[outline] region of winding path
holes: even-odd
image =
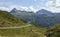
[[[19,28],[23,28],[31,26],[31,24],[29,24],[24,26],[20,26],[10,27],[0,27],[0,29],[14,29]]]

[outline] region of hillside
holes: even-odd
[[[39,26],[39,27],[35,25],[28,23],[25,21],[21,19],[15,17],[8,12],[4,11],[1,11],[0,9],[0,36],[3,37],[45,37],[44,32],[46,32],[46,28],[42,27]]]
[[[8,12],[6,11],[1,11],[0,9],[0,27],[5,27],[12,26],[16,26],[25,25],[26,23],[26,21],[24,21],[21,19],[15,17]]]
[[[60,37],[60,23],[58,24],[57,24],[53,26],[49,27],[46,33],[47,37]]]
[[[45,37],[44,33],[46,32],[46,28],[40,27],[34,26],[36,25],[31,25],[31,26],[20,28],[15,29],[17,28],[14,29],[0,29],[0,36],[3,37]]]

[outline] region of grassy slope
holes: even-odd
[[[60,37],[60,23],[58,24],[57,24],[53,26],[48,28],[47,33],[46,32],[47,37]]]
[[[5,11],[1,11],[0,9],[0,27],[12,26],[16,26],[25,25],[26,23],[21,19],[19,19],[17,18]]]
[[[43,28],[32,25],[32,26],[24,28],[14,29],[8,29],[2,30],[1,28],[0,33],[0,35],[6,37],[4,36],[13,37],[45,37],[44,33],[46,30],[46,28]]]

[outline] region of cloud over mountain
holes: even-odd
[[[22,0],[12,0],[14,1],[10,0],[5,0],[7,1],[3,0],[4,1],[0,0],[0,9],[9,11],[13,9],[14,8],[25,10],[29,11],[33,11],[36,12],[36,11],[44,8],[44,9],[54,12],[60,12],[60,0],[24,0],[26,1]]]
[[[45,5],[45,9],[49,10],[53,12],[60,12],[60,0],[51,0],[47,1]]]

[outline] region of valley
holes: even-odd
[[[45,35],[44,34],[39,34],[39,33],[44,33],[46,31],[46,28],[43,28],[43,27],[38,27],[37,25],[32,24],[16,17],[11,14],[5,11],[0,11],[0,13],[1,15],[0,15],[1,18],[0,18],[0,20],[2,20],[2,21],[0,21],[0,35],[1,37],[40,37],[41,36],[41,37],[45,37]],[[11,22],[12,24],[9,24]],[[7,23],[6,21],[8,21]],[[2,17],[2,16],[4,16]],[[6,18],[4,19],[4,18]],[[7,14],[8,14],[8,15]],[[6,20],[5,19],[6,19]],[[12,19],[13,19],[13,20]],[[17,19],[18,19],[18,20]],[[5,20],[5,21],[4,21]],[[42,35],[42,36],[41,35]]]
[[[60,37],[60,0],[0,0],[0,37]]]
[[[37,22],[37,24],[34,23],[34,22],[31,21],[35,21],[36,19],[34,19],[35,17],[38,17],[35,14],[34,15],[32,15],[32,13],[31,14],[29,13],[26,15],[26,13],[24,14],[24,13],[21,14],[26,15],[26,16],[24,16],[24,19],[21,17],[18,18],[18,17],[12,14],[11,14],[8,12],[7,11],[2,11],[0,10],[0,16],[1,18],[0,18],[0,37],[50,37],[51,36],[51,37],[57,37],[60,36],[59,33],[60,33],[60,24],[55,24],[51,26],[45,26],[43,25],[45,23],[41,21],[43,24],[40,25],[40,24],[39,25],[37,21],[39,20],[36,21]],[[44,15],[45,15],[45,14],[42,14],[43,16],[42,18],[41,15],[39,14],[42,19],[44,17],[46,18]],[[49,19],[51,16],[47,16]],[[32,18],[32,20],[31,19],[29,19],[29,17]],[[27,16],[28,18],[26,18],[26,21],[25,18]],[[31,17],[31,16],[34,16],[34,18]],[[38,19],[41,20],[41,19]],[[56,33],[56,36],[55,36]],[[28,15],[30,15],[28,16]],[[44,19],[43,20],[44,21]],[[28,20],[30,20],[28,21]],[[56,31],[56,30],[58,30]],[[50,32],[52,32],[50,33]],[[58,35],[57,34],[58,33]],[[46,14],[47,15],[47,14]],[[28,19],[28,20],[27,20]],[[57,22],[57,21],[56,21]],[[58,21],[59,22],[59,21]],[[52,36],[53,35],[53,36]]]

